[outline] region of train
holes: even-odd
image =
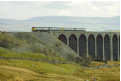
[[[55,31],[86,31],[86,29],[84,28],[74,28],[62,27],[32,27],[32,32],[42,32]]]

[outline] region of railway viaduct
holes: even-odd
[[[50,31],[50,33],[56,37],[71,48],[73,50],[82,57],[91,57],[94,59],[92,60],[107,61],[109,60],[116,61],[120,58],[120,32],[94,32],[90,31],[92,32],[82,31]]]

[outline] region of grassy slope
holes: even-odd
[[[77,78],[81,80],[82,78],[82,81],[84,80],[88,80],[92,81],[95,77],[96,79],[97,77],[98,81],[119,81],[120,79],[120,67],[109,68],[95,69],[86,69],[82,68],[79,66],[78,66],[71,64],[59,64],[55,65],[43,62],[28,61],[26,60],[0,60],[0,66],[3,65],[18,67],[25,68],[31,70],[40,74],[43,76],[46,76],[46,80],[44,81],[51,79],[49,78],[54,79],[56,80],[54,81],[63,81],[68,80],[66,81],[71,81],[72,77],[76,77],[74,78],[79,77]],[[6,73],[3,73],[1,69],[0,72],[1,70],[0,75],[2,75],[4,78],[3,79],[1,78],[3,81],[6,77],[7,79]],[[7,74],[10,79],[14,79],[14,77],[21,77],[23,79],[25,78],[18,75],[16,76],[16,75],[13,77],[9,77],[12,76]],[[52,76],[53,77],[49,77],[50,73]],[[66,77],[65,76],[67,77],[63,79],[62,77]],[[37,77],[33,78],[36,79],[37,79]],[[74,81],[78,81],[80,80],[76,80]],[[21,71],[20,73],[22,74]],[[57,74],[57,78],[56,76]]]
[[[5,80],[10,81],[84,81],[82,79],[74,76],[68,75],[54,74],[48,73],[50,74],[33,74],[29,72],[26,72],[18,70],[14,70],[2,68],[0,68],[0,81],[7,81]]]
[[[24,60],[10,60],[0,59],[0,66],[4,66],[3,65],[10,67],[11,66],[15,68],[21,68],[36,72],[38,74],[36,75],[35,75],[30,72],[26,72],[26,73],[20,70],[13,69],[7,68],[8,69],[0,67],[0,81],[4,81],[6,80],[11,81],[9,80],[13,81],[17,79],[19,79],[19,81],[22,81],[22,79],[25,81],[41,81],[39,80],[46,81],[79,81],[88,80],[92,81],[92,79],[97,78],[98,80],[99,81],[119,81],[120,77],[119,76],[120,72],[120,68],[119,67],[111,68],[93,69],[85,69],[75,65],[71,64],[52,64],[44,62],[40,62]],[[24,58],[33,59],[38,60],[36,59],[43,60],[49,59],[51,60],[55,59],[56,61],[61,59],[63,61],[68,61],[59,57],[51,55],[51,53],[45,53],[49,55],[48,58],[45,54],[44,56],[44,52],[38,51],[41,53],[34,53],[30,52],[22,53],[21,52],[19,53],[8,50],[10,49],[16,46],[16,45],[21,46],[23,45],[21,44],[28,44],[26,45],[33,43],[34,45],[34,43],[30,41],[29,42],[27,41],[30,40],[35,40],[35,38],[31,39],[32,38],[27,35],[25,36],[28,36],[24,38],[29,39],[27,40],[25,41],[21,40],[11,36],[6,35],[2,34],[0,38],[0,41],[7,38],[8,42],[9,40],[8,49],[1,49],[0,47],[0,57],[9,57]],[[46,46],[45,44],[47,43],[47,45],[51,42],[53,41],[53,45],[55,41],[54,41],[51,39],[47,40],[48,39],[43,37],[47,37],[43,35],[39,38],[41,39],[39,42],[37,38],[36,41],[38,41],[40,45]],[[105,63],[95,62],[93,62],[93,65],[89,65],[92,66],[97,66]],[[115,64],[119,64],[119,62],[110,62],[110,65]],[[61,48],[62,50],[65,49],[65,51],[66,51],[66,46],[63,46],[61,47],[65,47],[65,48]],[[41,42],[44,40],[46,40],[47,41]],[[40,34],[39,34],[37,35],[42,35]],[[23,40],[23,35],[22,38]],[[69,52],[69,49],[68,50]]]
[[[28,50],[30,51],[34,50],[33,49],[39,52],[42,52],[43,50],[43,48],[51,52],[54,52],[65,58],[68,57],[66,56],[70,54],[76,56],[77,58],[78,54],[76,54],[73,50],[63,43],[53,36],[47,33],[39,32],[33,32],[31,33],[8,33],[9,36],[10,34],[10,36],[18,39],[25,43],[29,48],[32,48]]]
[[[34,60],[35,61],[36,60],[37,61],[38,60],[38,61],[42,61],[43,62],[53,63],[56,62],[56,63],[65,63],[65,62],[69,62],[66,59],[62,58],[59,56],[54,54],[48,53],[47,54],[43,54],[43,53],[32,53],[33,52],[17,53],[17,52],[14,52],[7,49],[0,49],[0,57],[5,57],[5,58],[18,58],[22,60],[22,59],[26,59],[27,60],[28,59],[28,60]],[[55,61],[53,62],[53,61]]]
[[[44,59],[45,57],[45,55],[44,54],[34,53],[30,52],[26,53],[18,53],[11,51],[7,49],[0,49],[0,57],[11,57],[15,58],[13,57],[19,58],[23,58],[36,59]]]

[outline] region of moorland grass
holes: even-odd
[[[41,74],[42,73],[50,73],[65,74],[70,75],[74,74],[74,73],[76,70],[76,68],[73,68],[77,66],[71,64],[67,65],[69,64],[65,64],[57,65],[44,62],[29,61],[27,60],[6,60],[0,59],[0,65],[7,65],[19,67],[26,68],[32,70]]]
[[[21,60],[24,59],[29,59],[27,60],[31,59],[29,60],[35,60],[47,62],[52,63],[51,61],[57,62],[60,63],[58,62],[63,63],[67,62],[67,60],[57,55],[50,53],[45,54],[41,53],[37,53],[29,52],[19,53],[12,51],[11,51],[8,49],[0,49],[0,57],[10,58],[14,58],[12,59],[16,58],[20,58]]]
[[[45,76],[48,77],[48,74],[52,74],[67,75],[77,77],[83,79],[82,81],[86,80],[93,81],[94,77],[95,78],[99,81],[119,81],[120,79],[120,67],[107,68],[95,69],[82,68],[81,66],[77,66],[73,64],[52,64],[44,62],[29,61],[27,60],[10,60],[0,59],[0,65],[5,65],[9,66],[18,67],[25,68],[36,72],[43,75],[47,75]],[[60,77],[59,79],[59,76],[57,81],[63,79]],[[69,79],[68,81],[70,81]],[[49,78],[48,79],[49,81]]]

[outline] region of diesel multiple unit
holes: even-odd
[[[35,32],[42,32],[55,31],[87,31],[83,28],[72,28],[62,27],[64,28],[60,27],[32,27],[32,31]]]

